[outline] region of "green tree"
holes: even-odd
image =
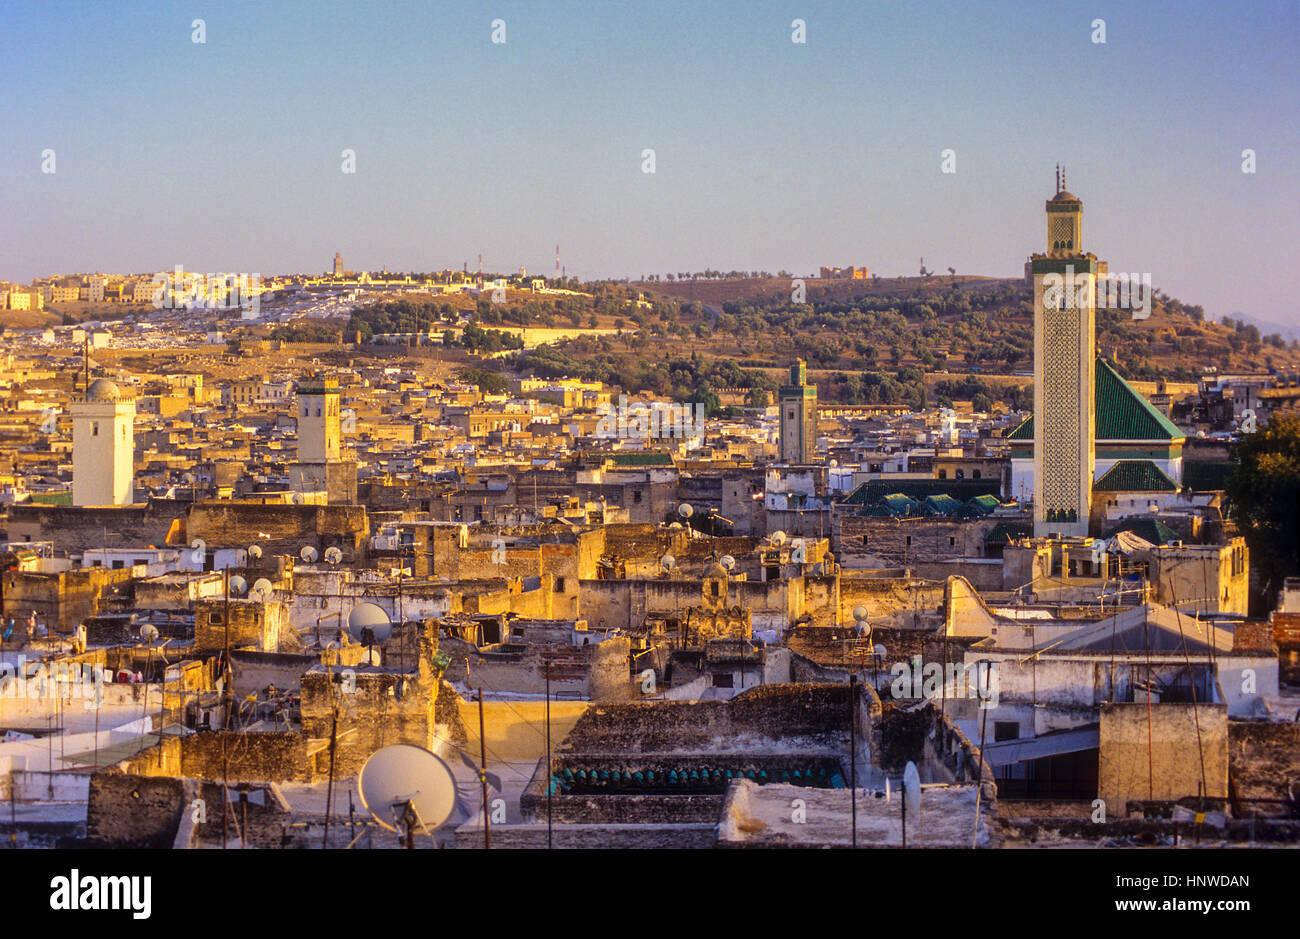
[[[1254,598],[1261,612],[1273,607],[1283,578],[1295,575],[1299,567],[1297,555],[1297,517],[1300,512],[1300,415],[1278,412],[1264,429],[1243,436],[1236,449],[1237,467],[1225,484],[1229,515],[1244,529],[1251,553],[1251,561],[1259,567],[1264,595]]]

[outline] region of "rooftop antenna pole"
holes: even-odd
[[[1061,168],[1059,162],[1056,165],[1056,191],[1058,194],[1061,190]]]
[[[548,849],[552,848],[552,796],[553,786],[551,748],[550,695],[550,662],[548,657],[545,674],[546,682],[546,704],[545,708],[546,722],[547,772],[547,843]]]
[[[486,754],[482,689],[481,685],[478,689],[478,702],[480,733],[480,778],[483,806],[484,828],[484,849],[490,849],[490,816],[488,798],[486,767]]]
[[[856,674],[852,674],[849,681],[850,713],[850,752],[851,774],[851,846],[856,849],[856,791],[857,787],[856,766],[856,700],[858,685]]]

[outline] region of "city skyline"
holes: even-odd
[[[0,149],[0,166],[12,187],[0,242],[7,279],[94,270],[317,271],[338,250],[357,271],[474,268],[552,272],[556,242],[569,275],[589,279],[714,268],[809,272],[824,264],[864,263],[884,276],[914,275],[923,255],[929,268],[992,276],[1020,277],[1026,247],[1039,241],[1036,190],[1050,188],[1050,167],[1062,161],[1088,206],[1087,243],[1121,270],[1151,271],[1156,286],[1217,316],[1234,315],[1293,328],[1300,278],[1286,240],[1273,237],[1300,193],[1300,174],[1287,156],[1300,142],[1291,114],[1300,100],[1287,40],[1298,20],[1293,4],[1263,4],[1244,11],[1185,10],[1165,3],[1136,13],[1109,5],[865,11],[811,2],[799,10],[763,3],[738,16],[672,4],[594,14],[564,3],[545,12],[506,3],[450,14],[405,7],[234,9],[204,16],[202,43],[193,42],[196,11],[173,4],[145,4],[125,13],[82,8],[52,16],[35,4],[6,10],[5,33],[58,44],[65,54],[53,77],[9,59],[0,69],[10,90],[0,114],[24,131]],[[1241,172],[1246,149],[1256,153],[1257,173]],[[344,150],[354,150],[356,173],[343,173]],[[41,172],[45,150],[54,150],[55,173]],[[805,43],[792,42],[794,19],[803,21]],[[644,173],[646,149],[654,150],[654,173]],[[1105,43],[1096,43],[1096,19],[1105,20]]]

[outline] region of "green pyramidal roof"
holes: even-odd
[[[1178,485],[1154,463],[1148,460],[1120,460],[1093,484],[1094,491],[1127,492],[1174,492],[1178,490]]]
[[[1094,400],[1095,418],[1095,439],[1100,441],[1113,440],[1170,440],[1186,437],[1184,433],[1131,386],[1103,358],[1098,358],[1096,364]],[[1034,436],[1032,415],[1008,435],[1006,439],[1032,441]]]

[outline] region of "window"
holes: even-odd
[[[950,546],[955,546],[955,537],[950,537],[949,540]]]
[[[565,589],[565,577],[556,577],[554,583],[554,592],[563,593]]]
[[[910,546],[912,542],[912,536],[908,535],[907,537],[906,535],[905,542],[906,546]]]
[[[91,421],[91,428],[92,436],[99,436],[99,421]]]
[[[642,490],[633,490],[633,504],[640,504],[642,500]]]
[[[1019,724],[1015,721],[994,721],[994,741],[997,742],[1019,739]]]
[[[973,478],[978,480],[982,478],[982,471],[978,469],[973,471]]]
[[[734,687],[734,676],[730,673],[715,673],[713,676],[713,687],[730,688]]]
[[[955,475],[956,479],[965,479],[965,473],[964,469],[957,469]]]
[[[947,479],[947,469],[940,469],[938,472],[938,479]]]
[[[861,543],[864,547],[869,545],[869,535],[861,535]]]

